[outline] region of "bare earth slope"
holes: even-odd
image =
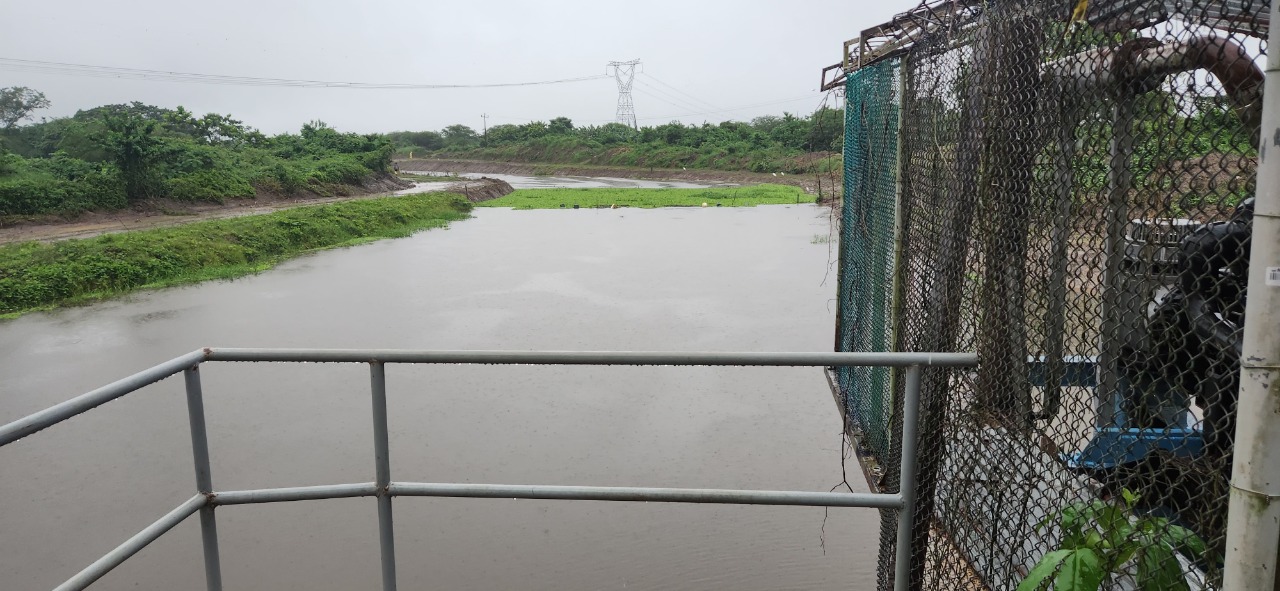
[[[26,220],[0,227],[0,244],[27,241],[52,241],[73,238],[85,238],[104,234],[178,225],[199,221],[259,214],[295,207],[359,199],[367,199],[402,194],[435,191],[446,191],[464,194],[473,202],[491,199],[510,193],[512,188],[502,180],[486,179],[456,183],[412,183],[388,175],[374,180],[360,187],[348,187],[349,194],[325,197],[310,193],[290,195],[259,194],[256,198],[228,200],[225,204],[182,202],[159,200],[141,204],[132,209],[106,212],[89,212],[70,220],[54,217]]]

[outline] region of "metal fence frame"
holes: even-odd
[[[867,226],[860,200],[876,198],[905,212],[909,233],[895,235],[893,244],[915,254],[896,257],[894,279],[907,281],[907,306],[885,321],[930,336],[953,331],[956,350],[978,350],[984,366],[972,383],[924,383],[915,532],[914,589],[976,585],[1013,590],[1054,550],[1063,547],[1056,511],[1076,502],[1100,500],[1119,505],[1131,486],[1145,501],[1134,517],[1168,518],[1189,528],[1212,553],[1175,552],[1176,566],[1192,588],[1280,590],[1280,419],[1280,167],[1275,161],[1280,142],[1280,33],[1268,28],[1280,15],[1278,2],[1137,0],[1105,2],[922,0],[919,6],[844,43],[842,68],[847,86],[844,220]],[[1250,247],[1230,256],[1247,262],[1248,285],[1225,325],[1240,329],[1234,352],[1224,347],[1220,356],[1188,347],[1178,353],[1215,371],[1187,368],[1160,358],[1150,343],[1169,345],[1176,330],[1152,337],[1154,309],[1167,295],[1137,284],[1172,274],[1195,250],[1153,254],[1171,239],[1149,240],[1130,228],[1190,222],[1192,227],[1239,220],[1229,209],[1252,195]],[[1204,388],[1174,387],[1201,397],[1180,402],[1187,415],[1152,426],[1132,418],[1137,360],[1158,368],[1157,375],[1197,376]],[[874,97],[873,108],[890,108],[896,96],[865,80],[864,70],[902,64],[907,126],[853,128],[860,91]],[[898,194],[857,183],[859,166],[886,166],[854,148],[896,135],[900,151]],[[1105,575],[1117,590],[1142,586],[1142,567],[1132,562]],[[1197,127],[1198,101],[1220,106],[1230,120]],[[895,349],[947,350],[948,339],[896,342]],[[1161,94],[1177,105],[1158,126],[1149,99]],[[1177,143],[1210,136],[1224,141],[1209,148],[1179,151]],[[1001,459],[958,464],[947,477],[947,458],[985,455]],[[1216,456],[1202,451],[1210,434],[1227,443]],[[893,466],[877,467],[870,452],[872,475],[891,482]],[[929,270],[921,284],[911,283],[913,260]],[[839,66],[823,69],[823,90],[840,86],[830,73]],[[953,548],[965,548],[963,561],[938,560]],[[881,554],[881,574],[893,569],[894,553]],[[840,276],[866,261],[841,259]],[[960,333],[949,321],[958,310],[967,317]],[[933,423],[932,401],[948,423]],[[841,254],[877,245],[841,245]],[[849,429],[856,436],[875,426],[863,423]],[[1001,512],[1012,497],[1023,510]],[[1007,431],[1010,443],[990,444]],[[859,239],[881,242],[884,232]],[[1217,264],[1198,279],[1221,272]]]
[[[191,515],[200,513],[207,589],[221,591],[221,571],[214,509],[218,506],[372,496],[377,498],[383,590],[397,589],[391,498],[397,496],[460,497],[847,507],[898,509],[895,589],[905,589],[909,580],[911,523],[914,519],[917,411],[922,367],[976,367],[976,353],[798,353],[444,351],[204,348],[168,361],[0,427],[1,447],[180,372],[185,380],[197,493],[57,587],[57,591],[82,590]],[[848,493],[792,491],[400,482],[391,481],[386,400],[385,368],[386,363],[433,364],[610,365],[645,366],[809,366],[829,368],[851,366],[906,368],[901,463],[902,480],[898,493]],[[199,365],[208,361],[369,363],[370,368],[376,476],[374,482],[215,492],[212,483]]]

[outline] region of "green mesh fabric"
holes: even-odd
[[[889,351],[892,347],[892,308],[898,144],[897,137],[900,98],[897,94],[899,64],[897,60],[888,60],[849,74],[846,87],[846,110],[838,299],[839,303],[837,346],[843,352]],[[889,419],[891,412],[891,371],[886,368],[839,368],[836,375],[849,419],[862,432],[864,442],[877,457],[888,458],[890,444]]]

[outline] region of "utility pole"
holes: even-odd
[[[483,122],[482,143],[487,146],[487,120],[489,116],[486,113],[481,115]]]
[[[610,67],[618,85],[618,99],[616,119],[617,122],[631,127],[638,130],[631,91],[635,73],[636,66],[640,64],[640,58],[628,61],[612,61],[607,64],[607,73]]]
[[[1280,69],[1280,56],[1270,50],[1267,60],[1257,171],[1256,198],[1253,225],[1240,381],[1226,544],[1224,589],[1253,590],[1280,589],[1280,578],[1275,571],[1280,551],[1280,454],[1280,414],[1277,409],[1280,398],[1280,337],[1275,329],[1280,313],[1280,166],[1275,162],[1280,155]],[[1270,29],[1269,48],[1280,42],[1280,31]],[[1280,14],[1280,6],[1272,5],[1272,23]]]

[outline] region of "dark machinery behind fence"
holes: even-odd
[[[1150,588],[1152,568],[1179,574],[1171,588],[1217,588],[1221,585],[1252,224],[1270,2],[1093,0],[1073,21],[1074,0],[940,1],[926,2],[844,44],[842,61],[823,70],[823,87],[846,92],[846,123],[837,350],[978,350],[982,362],[978,371],[958,370],[924,383],[912,587],[1014,589],[1050,551],[1072,545],[1062,514],[1093,502],[1126,507],[1121,496],[1132,495],[1133,521],[1194,535],[1194,551],[1175,546],[1161,567],[1127,555],[1106,566],[1105,588]],[[901,377],[864,368],[833,372],[835,389],[872,485],[893,490],[901,476],[893,472]],[[892,583],[892,539],[882,538],[880,586]]]

